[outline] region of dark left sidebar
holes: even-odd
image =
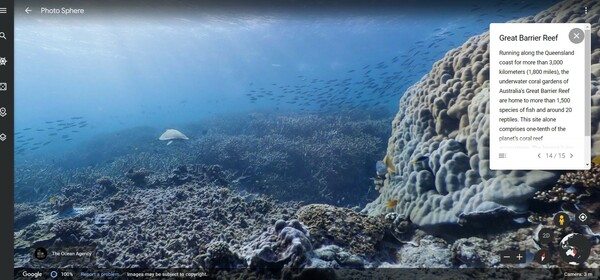
[[[14,261],[7,261],[13,259],[13,236],[14,164],[14,29],[14,4],[13,0],[0,0],[0,200],[0,223],[0,259],[5,261],[0,261],[0,279],[12,279],[12,274]]]

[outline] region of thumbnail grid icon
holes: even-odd
[[[7,8],[4,8],[0,7],[0,14],[6,14],[7,10]]]

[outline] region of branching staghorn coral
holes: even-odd
[[[375,162],[381,158],[388,136],[388,119],[371,119],[365,115],[343,116],[319,114],[299,114],[273,115],[257,113],[254,114],[214,118],[201,126],[207,132],[195,136],[193,128],[181,128],[191,136],[189,141],[167,146],[160,143],[148,143],[147,138],[153,129],[133,129],[118,133],[129,137],[130,141],[115,141],[115,135],[101,136],[93,140],[94,145],[84,145],[85,149],[78,150],[60,160],[66,164],[51,164],[42,160],[36,163],[34,172],[28,172],[25,166],[17,172],[20,184],[31,186],[52,186],[43,190],[45,196],[30,196],[31,189],[22,188],[22,200],[26,201],[32,197],[46,199],[69,185],[81,185],[84,189],[99,185],[95,182],[104,175],[116,179],[123,178],[128,170],[145,170],[158,173],[167,172],[184,164],[216,164],[222,166],[228,173],[236,174],[243,171],[243,180],[238,180],[236,186],[251,191],[259,191],[281,199],[302,199],[315,202],[335,202],[343,197],[347,203],[365,202],[369,200],[365,195],[373,185],[369,179]],[[81,167],[77,167],[76,163],[86,163]]]

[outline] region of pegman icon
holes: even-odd
[[[564,221],[565,223],[564,218],[564,217],[565,216],[561,215],[559,217],[559,222],[561,226],[564,225]]]

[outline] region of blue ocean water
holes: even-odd
[[[460,45],[471,36],[487,31],[490,22],[501,22],[533,14],[551,4],[516,3],[508,8],[504,5],[446,11],[409,10],[391,14],[299,14],[289,13],[253,14],[170,14],[162,15],[71,18],[17,19],[15,45],[16,52],[15,119],[17,161],[65,153],[101,133],[109,133],[133,127],[148,126],[159,129],[174,128],[220,114],[275,110],[288,111],[345,111],[377,106],[392,112],[396,111],[401,94],[430,70],[433,63],[442,57],[447,51]]]
[[[447,225],[446,240],[436,237],[404,211],[396,189],[397,167],[397,159],[425,170],[430,154],[395,157],[387,149],[393,119],[405,90],[430,72],[435,62],[468,39],[486,32],[490,23],[531,16],[551,5],[548,1],[500,1],[479,5],[457,1],[455,9],[423,9],[360,11],[233,13],[166,12],[162,14],[117,14],[76,17],[17,18],[14,222],[14,266],[24,268],[110,268],[117,272],[124,268],[183,268],[235,275],[235,268],[248,268],[250,272],[292,275],[304,267],[328,268],[351,268],[370,273],[376,268],[436,267],[460,268],[498,265],[494,244],[516,244],[531,237],[521,234],[525,228],[533,233],[538,221],[559,206],[533,201],[530,219],[500,210],[474,215],[460,215],[460,226]],[[48,258],[43,261],[32,258],[44,246],[48,252],[76,250],[93,258]],[[159,135],[168,128],[180,129],[190,139],[160,142]],[[433,209],[427,201],[417,206],[421,212]],[[371,217],[370,206],[386,208]],[[490,227],[484,222],[492,217],[499,222]]]

